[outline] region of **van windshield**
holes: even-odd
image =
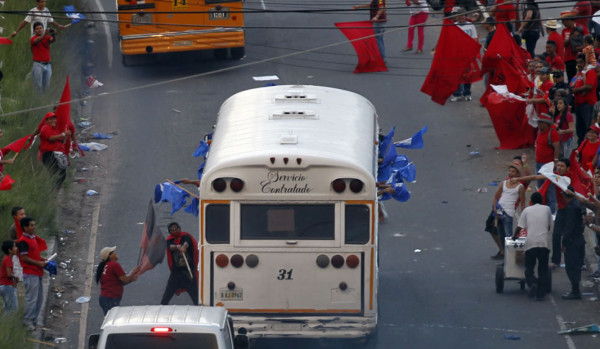
[[[205,349],[218,349],[217,337],[213,334],[201,333],[168,333],[164,334],[150,333],[115,333],[107,336],[106,349],[113,349],[134,348],[155,349],[165,349],[169,348],[188,349],[196,349],[200,348]]]

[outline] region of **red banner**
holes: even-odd
[[[344,35],[350,40],[357,54],[358,60],[358,64],[353,73],[378,72],[388,71],[387,67],[380,53],[376,40],[374,36],[375,32],[374,32],[371,21],[361,21],[357,22],[351,22],[335,23],[335,26],[339,28]]]
[[[497,136],[500,142],[500,149],[514,149],[525,148],[533,146],[535,139],[536,131],[528,122],[525,112],[526,102],[504,97],[496,92],[492,92],[487,96],[487,100],[484,105],[488,111],[494,127]]]

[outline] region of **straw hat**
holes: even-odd
[[[543,25],[548,28],[552,29],[556,29],[554,30],[561,28],[562,26],[558,21],[554,19],[550,19],[550,20],[545,21]]]

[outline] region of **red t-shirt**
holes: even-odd
[[[39,149],[41,152],[60,151],[64,150],[64,145],[62,141],[58,140],[52,141],[49,138],[52,136],[62,134],[57,129],[53,128],[49,125],[44,125],[41,130],[40,135],[40,142]]]
[[[556,42],[557,51],[557,55],[561,56],[561,59],[564,55],[564,42],[563,38],[559,32],[558,31],[554,31],[550,35],[549,34],[548,41],[552,41]]]
[[[548,132],[551,132],[550,137],[552,143],[559,142],[560,138],[556,130],[550,128],[544,132],[538,131],[535,143],[535,162],[543,164],[554,161],[554,151],[553,147],[548,144]]]
[[[29,236],[24,233],[17,242],[17,246],[19,250],[21,255],[26,255],[30,258],[37,261],[42,261],[41,252],[47,249],[45,245],[45,240],[37,236]],[[30,264],[23,261],[22,264],[23,270],[23,274],[30,275],[43,276],[43,268],[36,265]]]
[[[590,1],[578,1],[573,8],[573,10],[577,11],[577,17],[580,17],[574,19],[576,25],[582,26],[582,27],[586,28],[591,15],[592,15],[592,9]]]
[[[502,0],[497,0],[496,3],[497,6],[494,12],[494,15],[496,22],[504,22],[514,20],[516,19],[516,14],[514,5],[512,2],[506,3]]]
[[[8,277],[7,270],[7,268],[13,269],[12,257],[9,255],[5,255],[2,261],[0,268],[0,285],[7,285],[14,286],[14,281],[13,277]]]
[[[565,70],[565,64],[561,56],[557,53],[553,60],[550,56],[546,56],[546,61],[548,64],[550,68],[560,70],[564,72]]]
[[[549,99],[549,92],[553,85],[552,81],[549,79],[544,82],[544,83],[540,85],[540,87],[536,89],[537,92],[535,98],[541,98],[548,97]],[[548,113],[549,109],[549,104],[548,106],[547,101],[543,103],[536,103],[535,106],[536,110],[538,113],[539,116],[543,113]]]
[[[584,86],[586,84],[592,86],[591,90],[583,92],[574,93],[575,99],[575,106],[580,106],[585,103],[592,106],[597,102],[596,90],[597,86],[597,75],[595,69],[588,69],[585,73],[585,84],[584,80],[583,72],[579,72],[575,77],[575,80],[572,87],[576,88]]]
[[[593,143],[589,142],[586,138],[581,144],[577,150],[581,156],[580,163],[581,167],[586,171],[590,170],[590,166],[597,151],[600,146],[600,141]]]
[[[104,297],[113,298],[122,298],[123,293],[124,289],[123,284],[119,278],[121,276],[126,274],[120,264],[116,262],[109,261],[106,264],[100,280],[101,288],[100,295]]]
[[[42,62],[50,62],[51,57],[50,56],[50,41],[51,37],[47,35],[38,43],[34,43],[34,40],[39,36],[35,35],[30,38],[31,49],[33,56],[33,61]]]
[[[566,117],[566,121],[567,121],[564,125],[560,126],[560,119],[561,115],[559,114],[556,115],[554,121],[559,129],[564,130],[568,130],[569,128],[569,123],[571,123],[574,121],[573,116],[570,112],[567,112]],[[568,133],[566,134],[560,134],[560,141],[563,142],[567,141],[575,136],[574,135],[573,133]]]

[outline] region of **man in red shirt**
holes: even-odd
[[[551,69],[556,70],[565,71],[565,65],[563,60],[561,56],[557,52],[557,43],[551,40],[548,40],[546,44],[546,52],[547,54],[546,61]]]
[[[549,93],[550,89],[554,86],[550,78],[551,69],[547,67],[543,67],[537,72],[540,79],[541,83],[539,87],[534,87],[533,97],[526,100],[528,104],[535,104],[535,108],[538,115],[547,114],[549,109],[550,100]]]
[[[33,25],[35,34],[30,40],[33,57],[33,69],[32,76],[34,85],[38,90],[43,91],[48,87],[52,73],[50,61],[50,43],[54,43],[54,36],[50,35],[51,29],[44,29],[42,22],[37,22]]]
[[[569,83],[577,73],[576,63],[575,61],[577,53],[580,52],[583,47],[583,43],[582,39],[579,47],[578,41],[570,39],[575,28],[576,23],[574,19],[574,14],[569,11],[561,12],[561,17],[563,24],[565,27],[561,32],[564,44],[564,51],[563,60],[565,64],[568,81]],[[586,35],[590,33],[587,27],[582,27],[584,33],[578,33],[572,35]]]
[[[577,1],[575,5],[570,12],[576,17],[575,20],[576,24],[585,28],[588,28],[588,23],[592,15],[592,9],[590,1]]]
[[[55,178],[55,188],[58,190],[66,178],[66,168],[68,165],[68,160],[66,156],[63,156],[63,163],[59,162],[61,161],[57,156],[64,155],[64,143],[72,133],[68,129],[63,132],[61,132],[56,128],[57,118],[54,113],[45,116],[45,125],[41,127],[40,136],[40,143],[39,150],[42,155],[42,161],[44,164]]]
[[[550,115],[546,114],[540,114],[538,121],[538,131],[535,142],[535,150],[536,172],[537,174],[542,167],[542,166],[549,162],[558,161],[560,150],[560,137],[557,131],[553,128],[554,124]],[[556,195],[553,184],[551,185],[546,192],[547,203],[553,213],[556,211]],[[537,179],[537,188],[541,188],[546,178],[532,178],[524,177],[528,179],[526,180]]]
[[[564,54],[564,43],[563,38],[557,30],[561,27],[560,23],[553,19],[554,20],[548,20],[544,22],[544,26],[548,35],[547,41],[554,41],[556,44],[556,53],[562,58]]]
[[[22,262],[23,272],[23,277],[25,288],[25,302],[23,314],[23,324],[30,330],[35,330],[43,299],[43,289],[42,280],[44,268],[48,262],[41,257],[41,252],[47,250],[46,241],[35,234],[35,222],[33,218],[29,217],[25,217],[19,221],[23,230],[23,234],[17,242]]]
[[[510,32],[513,32],[513,22],[516,18],[516,14],[515,7],[512,0],[497,0],[494,5],[490,11],[495,19],[496,23],[505,23]]]
[[[575,80],[571,84],[575,100],[576,124],[576,132],[579,145],[583,141],[587,130],[591,125],[597,123],[597,116],[593,115],[593,107],[597,100],[596,92],[597,86],[597,75],[594,67],[590,65],[586,66],[585,54],[577,54],[576,63],[579,73],[575,76]]]

